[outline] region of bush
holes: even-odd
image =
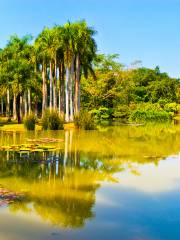
[[[63,117],[59,116],[59,113],[58,112],[54,110],[50,111],[51,110],[46,110],[43,116],[42,121],[42,126],[43,130],[62,130],[64,129],[63,124],[64,124],[64,120]]]
[[[35,130],[35,128],[36,118],[34,114],[32,114],[28,115],[28,116],[24,118],[24,125],[27,130]]]
[[[164,108],[165,111],[175,113],[173,114],[177,114],[178,113],[180,109],[180,105],[176,103],[169,103],[165,105]]]
[[[127,119],[128,118],[130,114],[130,110],[128,106],[126,105],[120,105],[116,107],[113,114],[114,118],[123,118]]]
[[[172,118],[172,114],[167,112],[163,110],[158,110],[150,109],[144,110],[146,109],[138,109],[134,111],[133,111],[130,116],[129,120],[132,121],[140,122],[153,121],[161,122],[170,121]]]
[[[95,123],[94,118],[91,113],[87,112],[83,112],[85,111],[81,112],[77,115],[74,116],[74,123],[76,127],[76,128],[80,129],[89,130],[94,130],[96,127]]]
[[[99,121],[107,120],[111,118],[112,116],[113,110],[109,108],[103,107],[98,108],[100,109],[94,109],[90,111],[92,112],[90,112],[95,119]]]

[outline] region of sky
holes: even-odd
[[[144,67],[154,68],[158,65],[162,72],[166,72],[173,77],[180,77],[180,0],[0,0],[0,48],[3,48],[11,35],[17,33],[20,37],[31,33],[35,38],[45,26],[51,27],[57,24],[63,24],[67,21],[73,21],[85,19],[90,26],[94,27],[97,31],[96,39],[99,53],[103,53],[107,54],[116,53],[120,55],[119,61],[127,66],[137,60],[141,60]]]

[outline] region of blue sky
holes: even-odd
[[[158,64],[162,71],[167,71],[172,77],[180,77],[180,0],[0,0],[0,48],[4,47],[10,35],[17,33],[20,37],[30,32],[33,36],[37,36],[44,26],[52,26],[55,24],[63,24],[68,20],[73,21],[75,20],[86,19],[89,25],[93,26],[98,32],[96,37],[99,51],[105,53],[116,53],[120,54],[120,62],[128,65],[136,60],[142,60],[143,66],[150,67],[154,67]]]

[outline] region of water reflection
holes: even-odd
[[[162,163],[167,161],[167,156],[178,153],[180,148],[180,129],[173,127],[159,127],[155,128],[135,127],[119,127],[117,128],[109,128],[105,131],[101,132],[96,131],[88,132],[78,131],[40,132],[35,135],[29,132],[25,133],[8,133],[0,132],[0,139],[1,145],[25,144],[30,139],[45,137],[63,138],[63,142],[53,143],[49,144],[57,147],[58,150],[39,152],[17,152],[10,150],[0,152],[0,183],[5,188],[17,193],[23,193],[24,197],[21,201],[15,201],[9,205],[9,210],[13,213],[35,214],[54,225],[66,228],[80,228],[84,227],[87,220],[94,220],[96,215],[95,207],[97,191],[104,182],[112,183],[108,186],[113,186],[131,188],[148,193],[166,191],[180,185],[172,185],[172,179],[173,173],[178,179],[177,166],[177,162],[171,170],[171,175],[167,175],[168,167],[164,168]],[[109,206],[113,203],[105,200],[109,192],[101,199]],[[164,181],[158,185],[157,183],[164,173]]]

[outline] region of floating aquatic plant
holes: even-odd
[[[47,145],[49,146],[45,145],[47,146],[40,144],[22,144],[18,145],[4,146],[0,146],[0,151],[11,151],[23,154],[23,153],[32,152],[45,152],[48,151],[46,152],[54,151],[62,149],[61,148],[57,146]]]
[[[6,189],[1,186],[0,187],[0,207],[4,206],[8,206],[10,204],[15,203],[13,202],[22,200],[23,196],[23,194],[22,193],[18,193],[10,191],[11,190]]]

